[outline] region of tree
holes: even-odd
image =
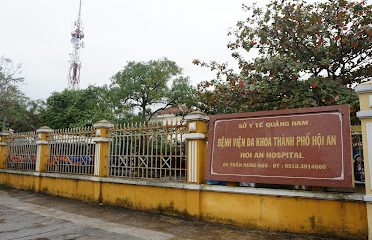
[[[232,56],[237,60],[239,67],[239,73],[235,73],[224,64],[213,63],[203,63],[197,60],[193,63],[209,67],[217,72],[217,79],[210,81],[206,81],[199,85],[199,95],[202,108],[208,112],[214,113],[222,111],[228,112],[265,110],[330,105],[348,103],[352,105],[352,111],[356,111],[358,107],[358,99],[352,88],[359,83],[372,80],[372,7],[363,1],[330,0],[326,2],[308,3],[304,1],[274,0],[264,8],[254,6],[244,6],[248,16],[245,21],[238,22],[235,31],[228,33],[236,38],[228,46],[232,51]],[[252,53],[259,54],[252,59],[246,59]]]
[[[182,69],[174,62],[165,58],[158,60],[153,60],[146,62],[128,62],[124,69],[115,74],[112,78],[112,90],[117,102],[129,106],[133,109],[139,109],[141,118],[144,121],[150,120],[155,113],[167,107],[183,104],[192,104],[195,90],[189,83],[188,78],[182,76]]]
[[[24,80],[21,76],[21,64],[15,65],[9,58],[1,57],[0,55],[0,122],[1,128],[12,128],[18,131],[25,131],[37,129],[39,124],[38,114],[39,106],[38,107],[39,101],[32,101],[24,95],[24,93],[19,89]]]
[[[45,108],[41,112],[41,119],[44,124],[52,128],[59,128],[82,127],[91,125],[100,120],[104,119],[112,121],[116,121],[115,110],[110,97],[110,90],[106,87],[100,87],[90,86],[86,89],[78,90],[70,90],[66,89],[61,92],[55,92],[47,99]]]

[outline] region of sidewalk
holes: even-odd
[[[126,239],[131,240],[152,239],[208,239],[244,239],[328,239],[312,236],[264,231],[238,227],[222,224],[210,223],[178,217],[174,217],[109,206],[100,206],[94,203],[88,203],[67,199],[0,187],[0,239],[33,239],[37,240],[74,239],[84,240],[91,239]]]

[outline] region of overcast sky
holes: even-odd
[[[213,74],[207,69],[192,65],[192,60],[196,58],[207,61],[214,60],[225,62],[231,61],[230,54],[226,46],[229,40],[227,30],[245,17],[241,7],[244,0],[83,0],[82,13],[83,24],[85,35],[85,47],[81,53],[81,89],[91,84],[99,86],[110,82],[110,77],[123,68],[127,61],[145,61],[166,57],[177,62],[184,70],[184,74],[189,76],[194,85],[203,80],[213,78]],[[22,63],[22,74],[25,79],[24,90],[26,95],[34,99],[39,98],[46,98],[54,91],[60,91],[67,87],[68,60],[72,47],[70,42],[72,25],[77,16],[79,0],[0,0],[0,55],[8,57],[17,63]]]

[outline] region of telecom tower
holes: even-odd
[[[84,43],[83,41],[84,35],[82,27],[81,14],[81,0],[79,2],[79,11],[77,20],[74,22],[73,29],[71,33],[71,42],[73,46],[73,50],[71,54],[70,55],[70,59],[69,64],[70,62],[68,77],[68,88],[71,89],[79,89],[80,77],[80,70],[81,66],[80,57],[80,49],[84,47]]]

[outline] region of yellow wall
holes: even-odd
[[[24,175],[17,175],[2,173],[0,173],[0,184],[5,184],[5,185],[19,189],[28,190],[39,191],[39,186],[40,178],[34,176]]]
[[[238,224],[256,226],[263,228],[294,232],[302,232],[324,234],[331,235],[336,234],[342,236],[367,236],[367,225],[366,210],[364,202],[354,202],[327,200],[287,197],[264,196],[256,195],[234,194],[223,194],[215,192],[204,192],[202,199],[202,215],[210,219],[218,219],[228,222],[232,220]]]
[[[103,203],[131,208],[163,212],[169,214],[180,214],[201,217],[209,221],[214,221],[267,229],[303,233],[313,233],[359,239],[367,237],[367,218],[366,203],[359,201],[323,200],[307,198],[267,196],[261,195],[218,192],[203,190],[202,191],[173,188],[157,187],[116,183],[96,182],[86,180],[68,179],[22,175],[18,175],[7,173],[0,173],[0,183],[17,188],[38,191],[59,196],[87,201],[98,201]]]
[[[186,212],[187,201],[186,199],[187,191],[182,189],[174,189],[155,187],[132,185],[119,184],[107,183],[102,183],[102,190],[103,202],[109,204],[132,208],[139,209],[143,209],[157,210],[169,213],[182,212]]]
[[[82,180],[68,179],[64,179],[43,177],[42,176],[40,186],[40,191],[46,193],[53,195],[59,196],[86,201],[98,201],[100,194],[100,182],[95,182]]]

